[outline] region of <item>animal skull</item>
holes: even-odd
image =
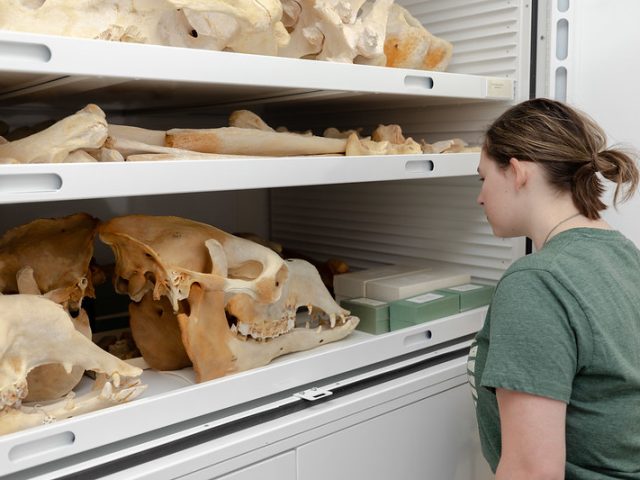
[[[87,314],[81,307],[84,296],[95,297],[90,261],[93,253],[93,242],[97,227],[98,220],[84,213],[79,213],[68,217],[53,219],[39,219],[24,225],[11,229],[0,238],[0,293],[10,294],[17,293],[37,295],[41,294],[61,305],[71,314],[74,327],[87,338],[92,338]],[[28,377],[29,392],[26,401],[45,401],[59,398],[69,393],[79,382],[84,372],[80,367],[74,367],[71,372],[67,372],[59,365],[43,365],[32,370]]]
[[[0,433],[7,433],[69,417],[133,399],[145,389],[137,379],[142,371],[105,352],[75,329],[68,314],[61,306],[46,298],[36,295],[17,294],[13,295],[0,295]],[[71,394],[65,399],[45,405],[28,406],[22,404],[28,393],[27,375],[35,368],[47,364],[61,364],[68,373],[74,366],[104,374],[97,382],[93,391],[77,399]]]
[[[281,21],[282,6],[279,0],[41,0],[35,3],[24,0],[4,0],[0,13],[0,28],[11,30],[98,39],[217,50],[230,50],[243,53],[276,54],[278,47],[287,43],[290,38]]]
[[[203,381],[266,364],[279,355],[309,348],[344,337],[356,327],[357,319],[346,319],[348,313],[337,306],[323,286],[317,272],[310,264],[301,261],[285,262],[271,250],[250,241],[239,238],[207,225],[176,217],[147,217],[140,215],[113,219],[100,228],[100,237],[116,251],[116,273],[124,282],[116,279],[116,288],[142,304],[131,308],[133,337],[152,350],[153,358],[174,362],[180,356],[172,349],[173,341],[157,341],[157,330],[147,327],[145,335],[140,333],[139,324],[160,319],[162,328],[168,332],[175,331],[166,306],[173,305],[185,351],[193,365],[197,381]],[[313,305],[327,313],[326,329],[323,333],[318,322],[318,330],[295,329],[294,314],[298,305]],[[225,315],[225,305],[229,305],[230,315],[237,315],[237,324]],[[163,295],[169,299],[168,305],[157,303]],[[173,292],[170,286],[179,284],[180,288]],[[259,289],[258,285],[269,285],[270,289]],[[150,295],[155,303],[148,305]]]
[[[281,297],[277,302],[269,304],[256,302],[246,295],[240,294],[232,297],[227,304],[227,311],[235,320],[230,329],[230,348],[237,359],[237,370],[245,370],[266,364],[278,356],[291,352],[305,350],[343,338],[353,331],[359,322],[358,317],[349,317],[349,312],[338,306],[325,287],[316,268],[307,261],[299,259],[289,259],[285,262],[290,272]],[[306,307],[310,316],[301,325],[297,325],[296,313],[299,307]],[[249,341],[249,336],[257,341]]]
[[[177,217],[132,215],[113,218],[99,227],[100,239],[113,248],[116,257],[115,282],[116,290],[120,293],[128,294],[133,301],[139,302],[147,292],[152,291],[154,301],[164,296],[168,298],[174,311],[178,311],[180,301],[185,300],[189,295],[192,284],[198,283],[207,290],[224,291],[226,295],[246,293],[260,302],[275,302],[280,296],[287,271],[283,261],[275,252],[242,238],[236,237],[209,225]]]

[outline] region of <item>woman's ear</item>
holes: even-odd
[[[509,162],[515,181],[516,190],[518,190],[526,185],[530,174],[527,163],[532,163],[530,162],[524,162],[512,157]]]

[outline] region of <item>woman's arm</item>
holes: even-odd
[[[563,479],[565,471],[565,432],[566,404],[560,401],[524,393],[498,388],[496,390],[501,426],[502,445],[501,456],[496,473],[496,480],[545,479]]]

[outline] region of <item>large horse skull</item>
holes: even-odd
[[[357,326],[357,319],[345,320],[347,312],[339,308],[324,289],[315,269],[305,262],[285,262],[271,250],[253,242],[239,238],[207,225],[176,217],[129,216],[114,219],[101,226],[100,237],[116,251],[116,288],[141,304],[131,308],[133,334],[142,351],[152,350],[151,357],[163,363],[179,362],[181,354],[173,349],[174,341],[158,339],[159,331],[147,326],[143,335],[139,326],[148,321],[160,321],[164,332],[175,332],[174,321],[166,308],[172,304],[185,351],[192,363],[199,382],[266,364],[277,356],[294,351],[306,349],[344,337]],[[326,328],[323,333],[319,322],[315,330],[295,329],[295,308],[300,305],[313,305],[326,312]],[[228,303],[231,309],[230,314],[237,317],[228,319],[224,309]],[[160,297],[168,297],[169,303],[160,303]],[[150,304],[150,295],[156,303]]]
[[[59,305],[43,296],[18,294],[14,295],[0,295],[0,434],[7,433],[77,415],[135,398],[145,389],[136,378],[142,373],[141,369],[132,366],[105,352],[76,330],[67,312]],[[63,365],[66,371],[70,372],[73,366],[103,374],[96,383],[93,391],[77,399],[70,393],[65,399],[43,405],[28,406],[22,404],[28,393],[27,375],[35,368],[52,363]]]

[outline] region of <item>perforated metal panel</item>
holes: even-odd
[[[524,242],[520,240],[504,240],[494,237],[481,209],[475,202],[479,189],[479,181],[474,177],[456,178],[393,182],[383,182],[272,190],[271,196],[272,237],[290,248],[321,259],[336,257],[346,260],[352,267],[364,268],[386,263],[419,264],[425,260],[439,260],[466,266],[474,277],[496,281],[512,261],[524,254]]]
[[[434,0],[428,1],[400,0],[396,2],[409,10],[430,32],[451,42],[454,46],[454,55],[447,71],[458,73],[467,73],[479,75],[491,75],[515,78],[520,60],[518,47],[521,43],[523,9],[528,2],[515,0],[483,0],[479,1],[457,0]]]

